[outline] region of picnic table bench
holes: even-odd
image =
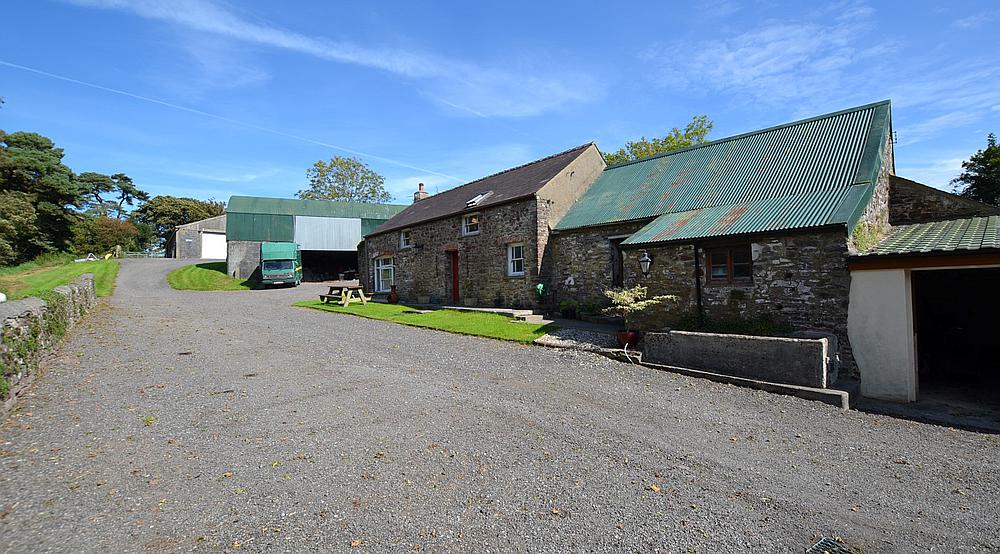
[[[363,288],[357,280],[351,281],[335,281],[330,284],[328,293],[319,295],[320,300],[324,303],[336,302],[345,307],[354,302],[361,302],[364,306],[369,299],[364,294]]]

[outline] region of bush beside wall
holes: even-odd
[[[54,288],[44,299],[31,297],[0,304],[0,386],[0,415],[6,414],[14,404],[17,397],[38,375],[39,362],[44,351],[55,347],[70,328],[84,316],[97,302],[93,274],[82,274],[74,283]]]

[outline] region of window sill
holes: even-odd
[[[406,250],[413,249],[414,247],[414,245],[407,245],[405,246],[400,246],[399,250]]]
[[[508,274],[505,276],[509,279],[523,279],[527,278],[525,273],[520,273],[522,274]]]
[[[478,232],[468,233],[462,233],[461,237],[471,237],[480,235],[480,232],[476,231]]]

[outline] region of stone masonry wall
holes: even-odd
[[[872,197],[857,225],[851,231],[849,239],[849,249],[854,253],[869,250],[888,234],[890,227],[889,205],[890,199],[889,181],[894,172],[894,158],[893,147],[891,139],[887,138],[884,148],[881,168]]]
[[[374,259],[383,256],[394,256],[395,283],[402,302],[452,304],[452,272],[450,251],[458,251],[460,304],[476,306],[531,307],[534,303],[534,288],[539,276],[539,263],[537,245],[537,230],[542,223],[538,222],[536,198],[485,208],[480,212],[480,234],[463,237],[461,230],[462,214],[409,227],[413,247],[401,248],[399,230],[367,238],[364,249],[365,261],[364,285],[367,291],[374,290]],[[524,243],[524,257],[525,277],[507,276],[507,244]]]
[[[549,242],[552,259],[552,288],[553,292],[552,305],[557,306],[562,300],[574,300],[583,305],[604,305],[608,302],[602,291],[611,287],[612,281],[611,267],[612,257],[611,238],[631,235],[644,226],[646,222],[630,222],[627,223],[557,232],[552,235]]]
[[[889,212],[889,222],[893,225],[903,225],[951,219],[1000,214],[1000,207],[992,206],[965,198],[902,178],[894,177],[890,180],[889,193],[890,197]]]
[[[84,274],[71,284],[56,287],[46,299],[32,298],[11,301],[0,304],[0,405],[0,415],[4,414],[15,404],[17,395],[33,381],[37,375],[40,357],[44,351],[57,345],[62,336],[96,304],[96,293],[92,274]]]

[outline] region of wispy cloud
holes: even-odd
[[[250,183],[262,179],[266,179],[277,175],[282,172],[277,169],[267,169],[252,173],[226,172],[222,171],[210,172],[194,170],[174,169],[169,169],[165,171],[170,174],[199,180],[226,183]]]
[[[481,66],[470,62],[409,50],[370,47],[351,42],[308,36],[259,19],[255,22],[218,3],[201,0],[67,0],[77,5],[126,11],[145,18],[162,21],[188,29],[259,45],[292,51],[329,61],[368,67],[419,81],[424,93],[464,112],[487,117],[502,116],[532,116],[571,104],[591,101],[599,89],[598,85],[588,74],[559,68],[518,72]]]
[[[898,174],[921,183],[938,188],[942,190],[951,191],[953,187],[950,182],[962,172],[962,163],[964,159],[960,157],[950,156],[943,158],[910,165],[898,165],[896,169]]]
[[[997,14],[996,12],[982,12],[984,13],[973,14],[959,19],[953,22],[951,26],[961,29],[968,29],[980,27],[994,20]]]
[[[955,111],[931,118],[914,124],[900,127],[898,131],[899,144],[904,146],[917,143],[939,135],[945,130],[977,122],[980,117],[979,113],[972,111]]]

